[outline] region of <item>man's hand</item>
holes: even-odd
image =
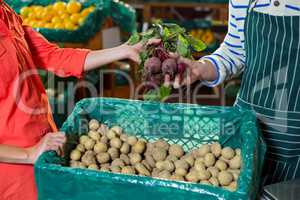
[[[63,149],[63,145],[64,145],[66,141],[66,137],[64,133],[60,132],[53,132],[55,133],[49,132],[51,133],[46,134],[36,145],[32,147],[27,149],[29,157],[29,163],[34,164],[40,155],[45,152],[48,151],[52,150],[57,152],[59,155],[63,152],[60,151]]]
[[[185,69],[184,73],[178,73],[175,77],[174,83],[170,83],[170,79],[167,75],[165,78],[165,85],[168,85],[173,84],[173,88],[178,88],[184,86],[189,85],[199,80],[206,81],[212,81],[216,79],[217,77],[217,72],[215,68],[210,62],[206,61],[193,61],[193,60],[181,57],[177,57],[173,55],[177,60],[177,64],[185,67]]]

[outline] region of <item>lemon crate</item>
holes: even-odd
[[[39,199],[70,199],[74,200],[89,199],[123,199],[128,200],[139,199],[162,199],[166,200],[181,199],[197,200],[202,199],[212,200],[219,199],[238,200],[255,199],[256,195],[265,152],[265,145],[261,138],[257,127],[255,115],[251,112],[232,107],[204,107],[188,104],[166,104],[129,100],[124,100],[108,98],[94,98],[81,100],[76,106],[73,112],[63,125],[62,130],[66,132],[68,139],[64,159],[60,159],[54,152],[47,152],[41,156],[35,166],[35,173]],[[177,143],[183,145],[186,150],[190,150],[202,144],[217,141],[224,145],[242,149],[242,168],[238,183],[238,189],[234,192],[211,186],[192,183],[180,182],[140,176],[119,174],[67,167],[70,150],[75,147],[79,136],[86,133],[88,129],[88,123],[89,119],[96,119],[109,126],[118,125],[124,129],[125,133],[132,134],[145,138],[151,141],[162,137],[171,143]]]

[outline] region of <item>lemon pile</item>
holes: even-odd
[[[210,45],[214,43],[216,39],[213,32],[211,31],[213,30],[207,29],[193,29],[195,30],[191,30],[190,33],[193,37],[198,39],[202,40],[205,44]]]
[[[37,5],[32,6],[24,7],[20,10],[20,14],[24,25],[28,25],[34,28],[62,29],[69,30],[76,30],[79,26],[83,24],[87,16],[94,11],[95,7],[91,6],[83,9],[81,3],[74,0],[72,0],[67,3],[59,1],[51,5],[45,6],[46,7],[40,6],[35,6]]]

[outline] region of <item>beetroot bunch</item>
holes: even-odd
[[[159,86],[163,84],[165,76],[169,75],[171,81],[175,79],[176,74],[183,74],[185,69],[185,68],[182,64],[178,64],[176,59],[171,57],[169,53],[160,45],[160,46],[154,48],[152,56],[145,60],[144,67],[143,76],[145,80],[146,81],[150,83],[150,85],[157,86]]]

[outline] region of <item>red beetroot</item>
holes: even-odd
[[[145,68],[146,74],[150,73],[151,74],[160,73],[161,71],[161,62],[159,58],[155,57],[152,57],[148,58],[145,62],[144,66]]]
[[[164,75],[168,75],[166,74],[170,75],[170,77],[172,80],[175,76],[178,70],[176,60],[172,58],[168,58],[170,59],[167,59],[163,62],[162,67],[162,71]]]

